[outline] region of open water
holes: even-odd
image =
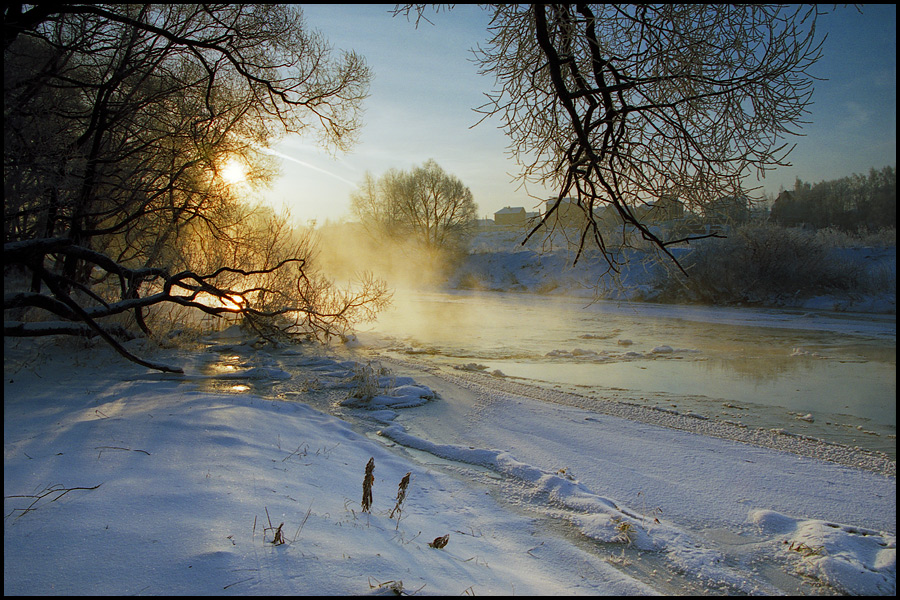
[[[417,293],[404,295],[371,327],[368,335],[380,340],[381,350],[389,355],[466,370],[477,370],[599,399],[609,398],[763,428],[777,429],[834,442],[877,450],[896,457],[896,317],[891,315],[814,312],[795,310],[685,306],[601,301],[592,304],[580,299],[492,292]]]

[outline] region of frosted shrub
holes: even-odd
[[[801,293],[856,289],[860,275],[849,262],[837,261],[829,258],[829,248],[823,241],[824,237],[803,230],[772,225],[749,225],[736,229],[727,239],[707,239],[696,245],[696,249],[680,260],[689,277],[670,270],[663,287],[663,294],[671,299],[719,303],[740,302],[754,303],[795,296]]]
[[[896,229],[892,227],[882,229],[872,234],[868,235],[865,239],[866,242],[871,242],[866,244],[878,247],[883,247],[887,248],[892,247],[896,248]]]
[[[896,228],[883,228],[879,230],[870,231],[861,228],[856,234],[829,227],[815,231],[815,238],[829,248],[841,248],[864,247],[885,248],[896,247]]]
[[[896,261],[891,264],[879,264],[869,269],[867,269],[863,278],[863,285],[865,290],[871,293],[896,293]]]
[[[381,379],[389,373],[385,368],[379,365],[374,366],[370,363],[366,364],[359,363],[353,370],[353,374],[350,379],[350,391],[347,398],[355,398],[367,401],[378,395],[383,394],[387,387],[380,385]]]

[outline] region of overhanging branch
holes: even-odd
[[[200,274],[187,270],[170,275],[164,269],[128,268],[103,254],[75,244],[66,239],[54,238],[11,243],[4,245],[5,266],[20,265],[37,274],[51,293],[15,292],[4,295],[4,310],[39,309],[66,320],[49,323],[9,321],[4,324],[4,336],[79,335],[99,335],[120,354],[129,360],[156,370],[181,373],[181,369],[144,360],[126,350],[114,337],[133,338],[121,326],[100,324],[100,319],[130,311],[138,311],[164,303],[189,307],[214,316],[232,315],[244,317],[265,336],[261,321],[283,318],[282,334],[305,326],[306,333],[328,337],[341,333],[354,314],[372,304],[377,305],[387,296],[382,288],[370,283],[357,296],[349,292],[325,299],[303,270],[307,262],[301,258],[284,259],[269,268],[251,269],[221,267],[208,274]],[[92,292],[76,297],[69,290],[81,291],[71,280],[44,267],[45,257],[50,254],[60,257],[74,256],[129,283],[119,288],[120,297],[105,300]],[[223,275],[236,275],[244,279],[274,274],[290,266],[297,266],[295,294],[289,297],[282,291],[262,285],[233,289],[216,284],[216,279]],[[253,298],[267,296],[283,299],[277,307],[257,306]],[[141,286],[161,291],[140,296]]]

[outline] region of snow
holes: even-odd
[[[4,593],[9,594],[336,594],[418,593],[425,594],[646,594],[677,591],[688,580],[733,593],[781,593],[783,583],[758,575],[741,562],[770,561],[794,577],[844,593],[893,594],[895,590],[895,477],[733,442],[635,422],[476,387],[486,398],[477,422],[480,447],[424,439],[404,427],[403,410],[443,409],[453,381],[439,377],[444,393],[406,376],[375,374],[377,394],[343,403],[342,409],[369,416],[355,425],[303,403],[315,394],[347,399],[353,379],[368,365],[302,348],[276,353],[230,337],[208,338],[209,352],[158,351],[156,358],[185,365],[185,375],[159,374],[125,362],[101,345],[77,349],[72,341],[26,340],[7,343],[4,364]],[[291,402],[267,400],[252,393],[216,392],[213,384],[232,385],[237,373],[209,368],[221,362],[241,364],[240,377],[257,386],[279,386],[286,378],[307,378],[309,394],[293,393]],[[376,463],[372,514],[360,511],[363,471],[369,457]],[[749,538],[739,554],[715,544],[706,528],[725,529]],[[641,559],[670,574],[664,579],[640,577],[624,566]],[[413,473],[399,518],[389,518],[404,474]],[[599,552],[574,541],[575,533],[615,551]],[[563,522],[572,532],[562,536],[544,521]],[[428,543],[449,533],[449,543],[439,550]],[[648,505],[628,505],[618,498],[645,498]],[[440,461],[471,467],[474,471],[440,466]],[[279,526],[286,543],[272,544]]]
[[[382,444],[354,431],[347,423],[300,403],[274,402],[250,395],[208,393],[175,377],[147,377],[102,348],[76,353],[66,346],[36,348],[45,355],[38,364],[26,353],[7,347],[4,398],[4,594],[373,594],[397,585],[426,594],[460,594],[468,590],[483,594],[644,593],[650,590],[593,557],[555,540],[548,541],[559,561],[593,564],[594,572],[588,581],[573,581],[568,569],[556,570],[559,562],[534,560],[526,552],[535,545],[532,519],[500,507],[485,490],[403,459]],[[360,512],[362,470],[371,456],[376,460],[373,513]],[[389,517],[400,481],[407,471],[414,475],[399,519]],[[282,522],[286,544],[273,546],[268,516],[276,529]],[[444,549],[431,549],[426,543],[449,533],[451,538]],[[100,486],[95,489],[59,493],[66,488]]]
[[[157,349],[135,339],[128,348],[161,363],[183,365],[185,374],[161,374],[127,362],[105,346],[56,337],[4,341],[4,594],[354,595],[367,594],[475,595],[818,594],[894,595],[896,591],[896,463],[795,437],[741,430],[683,414],[649,411],[623,404],[603,408],[539,395],[472,361],[445,372],[398,360],[369,363],[347,350],[303,346],[271,349],[234,327],[204,338],[201,348]],[[474,255],[481,282],[505,290],[579,293],[581,283],[560,254],[537,260],[531,251]],[[644,358],[622,337],[620,354],[573,348],[552,350],[554,359],[589,362]],[[360,510],[364,469],[371,457],[375,463],[372,513]],[[666,357],[694,353],[697,349],[659,343],[647,354]],[[893,298],[856,298],[852,308],[892,306]],[[810,299],[809,310],[831,310],[844,299]],[[394,514],[400,481],[412,473],[399,515]],[[365,353],[366,340],[348,335],[345,347]],[[623,275],[638,288],[650,280],[636,270]],[[447,534],[445,548],[429,544]],[[811,355],[798,346],[793,355]]]
[[[603,298],[613,300],[655,301],[660,297],[659,276],[669,259],[660,261],[654,253],[635,249],[610,249],[610,256],[620,273],[614,277],[609,264],[596,249],[587,248],[575,264],[577,237],[569,241],[564,233],[556,232],[548,238],[537,235],[522,246],[523,233],[507,230],[486,230],[475,236],[465,261],[450,276],[447,283],[451,289],[475,289]],[[793,298],[773,298],[763,304],[820,311],[896,314],[896,289],[891,292],[864,295],[850,292],[828,295],[799,295]],[[832,249],[829,260],[858,264],[861,280],[896,279],[896,248],[849,247]],[[681,258],[691,251],[691,247],[669,247],[673,256]]]
[[[792,558],[799,570],[819,580],[835,584],[846,593],[867,596],[891,593],[895,586],[896,552],[895,539],[887,539],[879,532],[841,525],[821,520],[797,520],[769,510],[755,510],[750,513],[749,520],[758,526],[761,531],[778,534],[784,538],[781,542],[783,552]]]

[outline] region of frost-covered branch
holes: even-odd
[[[265,338],[313,336],[320,339],[343,334],[355,321],[371,315],[388,301],[389,297],[383,284],[366,279],[360,291],[334,291],[324,280],[311,278],[304,270],[306,260],[301,258],[283,259],[271,267],[252,269],[221,267],[206,275],[184,270],[171,275],[163,269],[129,269],[103,254],[57,239],[10,243],[4,247],[4,266],[7,270],[16,267],[34,272],[46,286],[50,293],[15,292],[4,295],[4,311],[34,309],[51,314],[65,321],[4,321],[5,336],[80,335],[99,335],[123,356],[139,364],[162,371],[181,372],[179,368],[149,362],[133,355],[117,341],[115,337],[133,337],[122,326],[102,324],[101,319],[131,311],[142,330],[150,333],[143,319],[144,311],[159,304],[175,304],[195,309],[210,315],[242,317]],[[116,276],[121,282],[117,296],[105,299],[94,293],[81,290],[63,275],[52,272],[43,266],[52,253],[58,263],[74,253],[97,269]],[[296,269],[288,278],[294,281],[294,290],[286,290],[273,279],[271,284],[226,287],[218,283],[218,278],[225,274],[238,276],[237,281],[261,281],[267,276],[283,275],[290,268]],[[156,290],[151,293],[142,294],[142,290]]]

